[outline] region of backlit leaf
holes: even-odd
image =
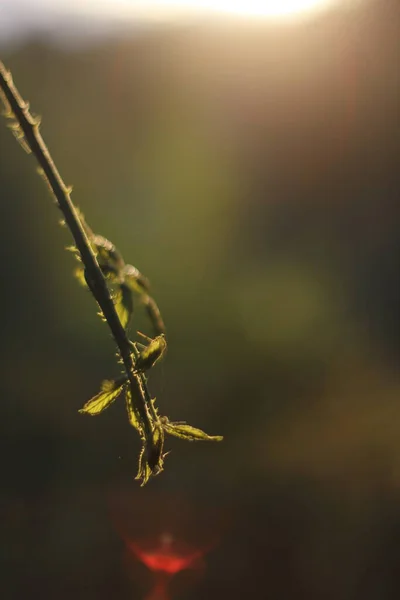
[[[116,311],[123,327],[126,329],[129,324],[133,311],[133,296],[132,292],[125,284],[121,284],[118,288],[114,296],[114,302]]]
[[[122,377],[121,379],[114,381],[107,381],[102,384],[100,393],[90,399],[79,412],[85,414],[89,414],[93,416],[100,414],[100,413],[111,405],[121,393],[126,382]]]
[[[126,407],[130,424],[141,433],[142,429],[140,423],[140,418],[136,411],[132,401],[132,395],[131,390],[129,386],[127,386],[125,391]]]
[[[137,480],[141,480],[141,487],[143,487],[148,481],[152,474],[152,470],[148,464],[146,456],[146,445],[144,444],[141,450],[139,457],[139,465],[138,472],[135,478]]]
[[[191,426],[185,423],[179,422],[172,422],[166,421],[163,425],[164,429],[167,433],[176,437],[190,441],[199,441],[203,440],[208,441],[222,441],[224,436],[211,436],[207,434],[203,431],[197,428]]]
[[[145,485],[151,476],[155,476],[163,471],[163,467],[164,459],[167,453],[163,454],[164,440],[164,432],[161,426],[157,425],[153,430],[151,439],[144,440],[144,444],[139,457],[139,467],[136,479],[141,480],[141,486]]]
[[[149,344],[141,351],[139,356],[136,360],[135,367],[138,371],[145,371],[151,368],[162,356],[166,349],[167,345],[166,340],[164,334],[162,334],[151,340]]]
[[[147,444],[147,461],[151,469],[153,474],[157,474],[162,471],[163,467],[163,458],[164,436],[164,432],[161,426],[156,426],[153,432],[152,440],[151,444]]]

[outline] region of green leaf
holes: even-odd
[[[121,393],[126,382],[126,378],[122,378],[117,380],[107,380],[102,383],[100,392],[95,396],[89,400],[79,412],[83,414],[89,414],[93,416],[100,414],[104,410],[112,404]]]
[[[139,467],[136,479],[142,481],[141,486],[144,486],[148,481],[151,476],[155,476],[162,472],[163,468],[164,459],[167,453],[163,454],[164,440],[164,432],[162,427],[158,425],[153,430],[151,438],[145,440],[139,457]]]
[[[153,432],[151,443],[147,445],[147,461],[151,469],[153,474],[157,474],[161,472],[163,468],[163,462],[164,432],[161,426],[156,426]]]
[[[141,433],[142,431],[140,417],[135,408],[132,401],[132,395],[131,390],[129,386],[127,386],[125,391],[126,407],[130,424],[137,430]]]
[[[141,480],[141,487],[143,487],[148,481],[152,474],[152,471],[147,461],[146,456],[146,444],[144,443],[139,456],[139,465],[138,472],[135,478],[137,480]]]
[[[165,432],[176,437],[190,441],[222,441],[224,436],[211,436],[207,434],[203,431],[199,429],[182,422],[173,422],[165,421],[165,416],[163,426]]]
[[[116,311],[123,327],[126,329],[129,324],[133,311],[133,296],[132,292],[125,284],[121,284],[114,295],[114,302]]]
[[[140,354],[136,360],[135,366],[136,370],[143,372],[150,369],[162,356],[166,349],[167,345],[166,340],[164,334],[162,334],[151,340],[149,344],[140,352]]]

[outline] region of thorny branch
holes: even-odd
[[[121,392],[125,392],[129,421],[138,431],[142,440],[138,476],[143,486],[152,475],[158,474],[163,468],[164,433],[190,440],[222,440],[221,436],[209,436],[200,430],[181,422],[174,423],[159,415],[147,386],[147,380],[144,374],[161,356],[166,346],[163,321],[157,305],[148,293],[147,280],[131,265],[126,265],[118,250],[109,240],[93,233],[80,212],[74,205],[71,199],[72,188],[65,184],[39,131],[40,119],[30,113],[29,104],[25,102],[14,85],[11,75],[0,60],[0,89],[5,107],[5,117],[13,120],[10,126],[14,134],[28,153],[32,152],[38,162],[40,170],[52,193],[76,244],[73,249],[82,265],[78,270],[81,280],[85,281],[101,310],[101,314],[108,325],[117,346],[119,355],[126,374],[117,380],[103,382],[100,393],[86,403],[81,412],[96,415],[109,406]],[[129,322],[133,307],[131,299],[132,290],[139,293],[158,336],[140,352],[137,344],[129,340],[125,328]],[[111,293],[107,280],[118,287],[118,300]]]

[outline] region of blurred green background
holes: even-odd
[[[43,182],[35,172],[35,161],[21,150],[3,121],[0,130],[1,357],[1,557],[3,598],[68,599],[144,598],[150,581],[144,571],[132,577],[122,558],[124,533],[155,539],[165,531],[195,545],[211,539],[213,547],[196,582],[171,587],[172,598],[380,599],[399,598],[400,523],[399,236],[400,9],[397,3],[387,0],[346,11],[337,10],[294,25],[225,20],[150,28],[134,34],[127,31],[86,45],[78,43],[61,47],[41,35],[17,45],[3,45],[2,56],[24,98],[43,119],[41,131],[66,182],[74,186],[73,198],[94,230],[113,240],[128,261],[149,277],[168,329],[169,349],[165,361],[152,372],[149,385],[163,413],[226,437],[222,444],[188,444],[170,438],[166,470],[142,491],[134,480],[140,443],[128,424],[122,401],[94,420],[78,414],[78,409],[97,391],[100,380],[118,375],[113,344],[107,329],[96,316],[94,300],[73,279],[74,258],[63,249],[72,241]],[[132,329],[151,332],[138,305]],[[115,497],[123,498],[124,510],[115,509]]]

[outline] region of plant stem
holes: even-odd
[[[150,396],[145,379],[140,373],[135,372],[135,360],[132,354],[134,350],[129,340],[117,314],[104,277],[87,235],[83,227],[70,196],[72,190],[66,186],[39,131],[40,120],[33,117],[29,110],[29,106],[23,99],[13,83],[11,75],[0,60],[0,87],[12,113],[24,135],[25,141],[36,158],[69,228],[79,251],[85,269],[88,285],[104,316],[120,353],[129,380],[132,393],[132,397],[136,399],[136,404],[142,420],[145,438],[150,442],[152,429],[147,406],[147,402]]]

